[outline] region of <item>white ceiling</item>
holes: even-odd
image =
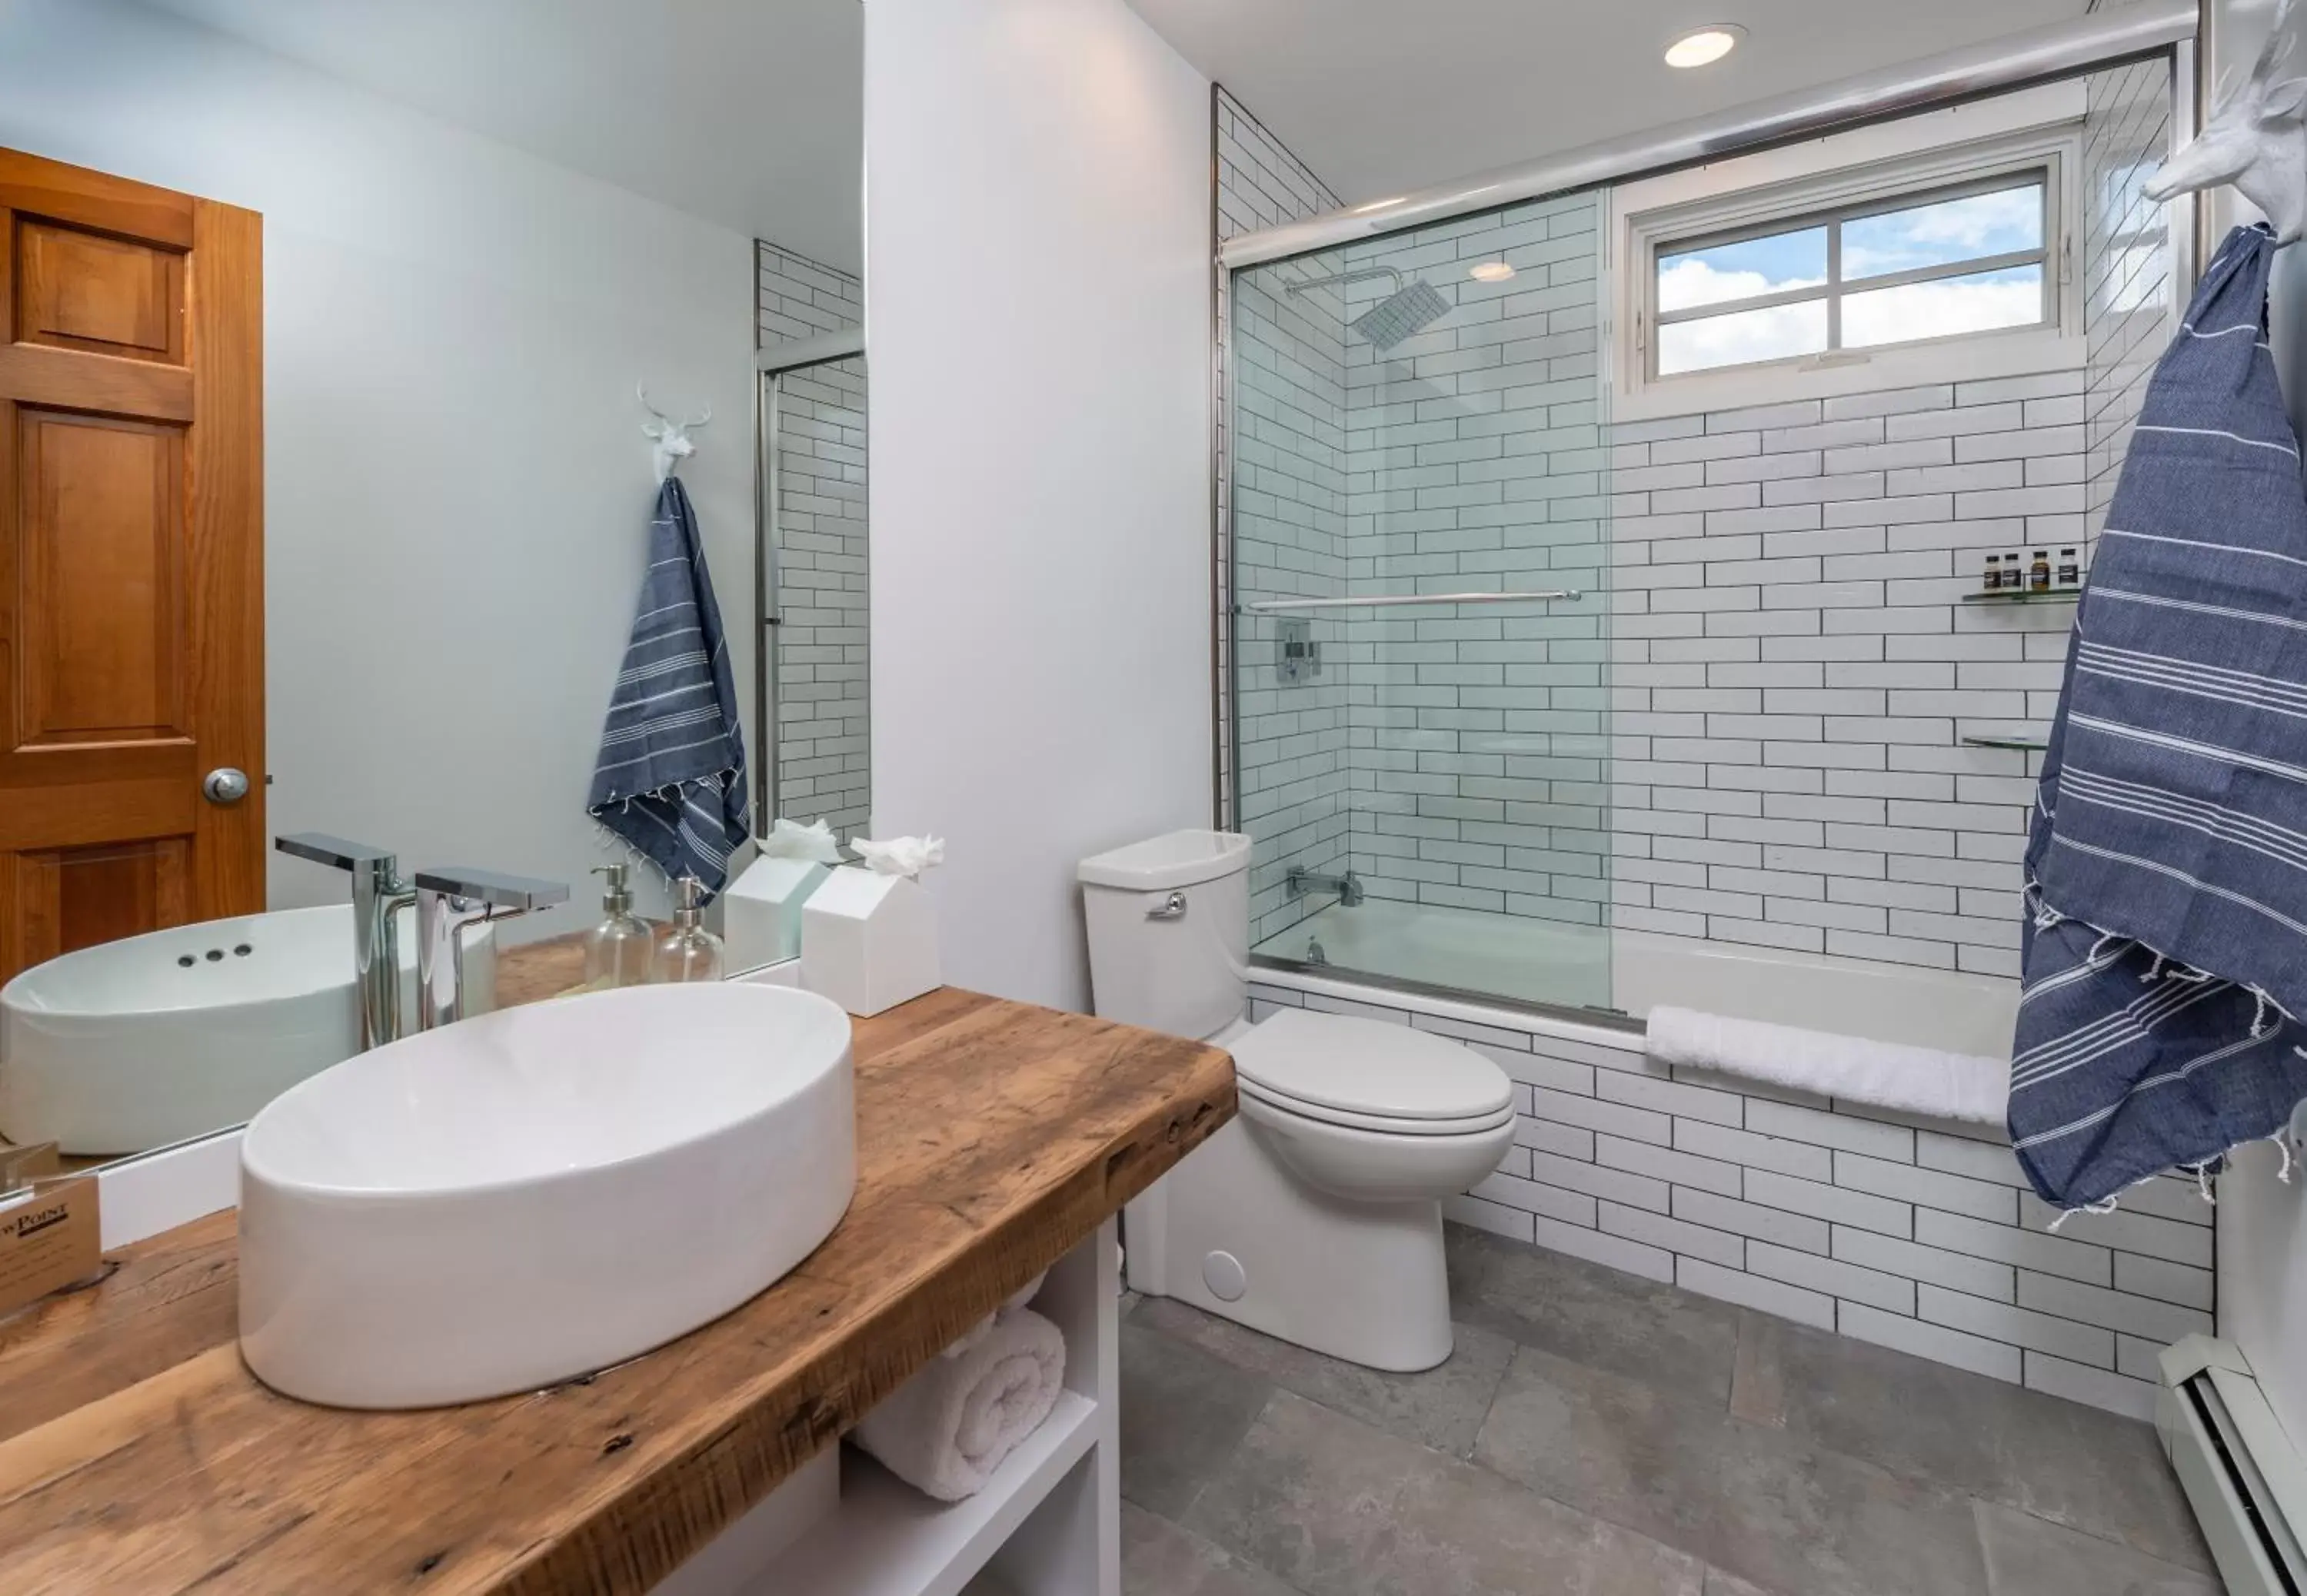
[[[553,161],[853,272],[862,267],[862,25],[860,0],[149,0],[152,4]]]
[[[1289,148],[1352,205],[2081,14],[2086,0],[1129,0],[1136,11],[1200,71],[1227,86]],[[1720,21],[1743,24],[1750,37],[1726,62],[1681,73],[1663,64],[1664,46],[1694,28]]]

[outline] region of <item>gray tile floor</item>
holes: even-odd
[[[1125,1590],[1128,1596],[2194,1596],[2220,1589],[2182,1495],[2145,1424],[1454,1226],[1449,1239],[1457,1351],[1438,1370],[1395,1377],[1335,1361],[1162,1299],[1136,1302],[1123,1322],[1121,1347]]]

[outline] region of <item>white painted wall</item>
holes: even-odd
[[[468,862],[571,882],[572,906],[506,928],[518,940],[569,929],[597,914],[584,870],[609,857],[582,809],[604,712],[630,621],[656,485],[632,393],[638,378],[668,407],[712,406],[717,418],[685,473],[707,535],[743,694],[752,683],[752,243],[747,237],[438,122],[330,77],[124,0],[14,0],[0,9],[0,144],[257,209],[265,214],[268,684],[272,830],[324,829],[398,848],[405,866]],[[278,907],[335,900],[344,883],[314,866],[276,858],[271,898]]]
[[[939,898],[948,979],[1005,995],[1079,1008],[1089,997],[1074,863],[1085,854],[1174,827],[1207,824],[1211,807],[1210,527],[1211,143],[1208,84],[1118,0],[872,0],[866,8],[867,218],[874,572],[871,640],[875,824],[884,832],[933,831],[949,839],[949,863],[930,878]]]

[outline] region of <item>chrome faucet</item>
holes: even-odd
[[[398,877],[396,856],[385,849],[317,832],[276,836],[276,849],[283,853],[347,872],[351,875],[356,992],[359,999],[361,1047],[364,1050],[398,1039],[402,1030],[397,915],[416,900],[416,892]]]
[[[1351,909],[1360,907],[1366,897],[1365,890],[1358,876],[1350,870],[1336,875],[1319,874],[1294,866],[1288,873],[1285,881],[1287,894],[1292,898],[1311,894],[1334,894],[1342,908]]]
[[[465,867],[448,866],[419,870],[414,877],[419,920],[418,986],[420,1026],[427,1030],[464,1019],[463,966],[459,954],[461,929],[469,923],[510,917],[566,901],[570,889],[562,883]]]

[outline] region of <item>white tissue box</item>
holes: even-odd
[[[803,986],[837,1003],[854,1016],[870,1016],[936,989],[942,982],[934,901],[917,881],[851,866],[832,870],[802,910],[802,972]]]
[[[801,956],[802,945],[805,905],[832,873],[827,866],[809,860],[764,857],[753,862],[723,894],[725,967],[730,974],[740,974]]]

